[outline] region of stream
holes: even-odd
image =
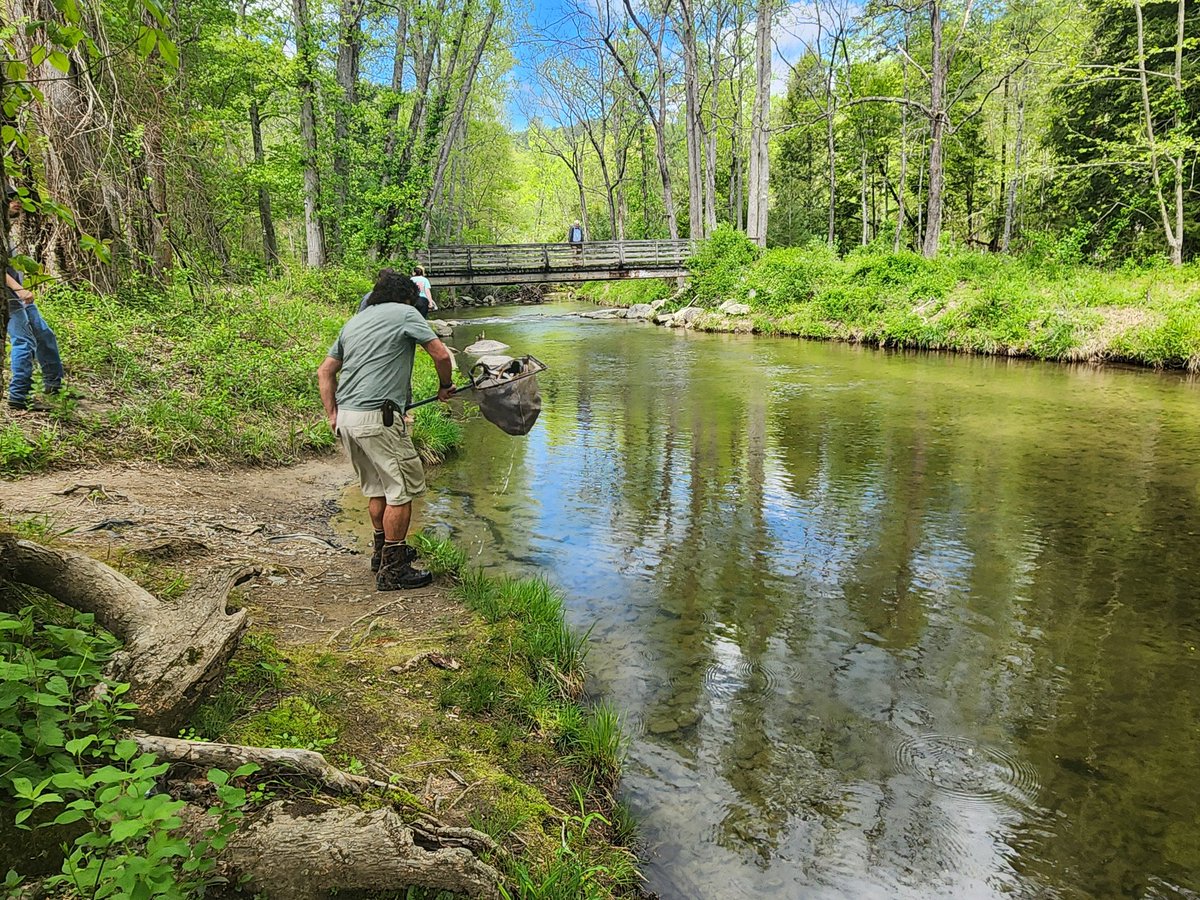
[[[542,572],[566,591],[572,624],[591,631],[590,690],[617,706],[631,740],[621,791],[642,822],[648,886],[666,900],[857,897],[1198,897],[1200,888],[1200,382],[1185,375],[941,354],[891,352],[790,339],[704,334],[570,316],[592,306],[559,305],[471,311],[449,342],[461,349],[483,334],[545,361],[542,418],[529,437],[510,438],[478,417],[467,424],[465,448],[437,472],[418,516],[423,523],[447,526],[480,566],[515,573]]]

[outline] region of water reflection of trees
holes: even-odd
[[[551,503],[571,509],[581,493],[607,505],[605,527],[593,535],[613,544],[592,557],[625,567],[630,623],[653,678],[644,691],[621,698],[652,728],[645,739],[668,746],[718,785],[719,800],[702,801],[719,822],[717,841],[758,863],[799,846],[829,854],[810,863],[814,873],[837,866],[849,852],[886,883],[902,866],[934,880],[954,873],[955,857],[989,859],[1002,880],[1016,872],[1051,891],[1066,881],[1094,893],[1136,893],[1193,878],[1200,865],[1195,803],[1180,785],[1200,774],[1199,703],[1192,689],[1200,667],[1196,598],[1200,432],[1188,396],[1153,379],[965,360],[895,359],[803,344],[640,338],[614,327],[598,352],[621,365],[561,364],[547,438],[558,469],[526,473],[533,491],[543,496],[543,530]],[[930,785],[898,775],[889,753],[894,740],[934,731],[1006,749],[1034,769],[1043,786],[1031,804],[971,819]],[[564,514],[554,527],[580,527]]]

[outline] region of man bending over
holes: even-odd
[[[318,370],[320,395],[332,429],[347,452],[368,503],[375,536],[371,570],[377,573],[376,589],[384,591],[422,587],[432,582],[432,574],[412,568],[417,553],[406,544],[413,498],[425,491],[424,472],[403,413],[408,396],[416,344],[421,344],[433,359],[440,383],[438,399],[446,403],[452,394],[452,366],[449,352],[415,308],[418,287],[406,276],[386,269],[378,277],[365,308],[346,323]],[[398,412],[391,427],[385,426],[383,408],[389,400]]]

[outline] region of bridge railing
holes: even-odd
[[[427,268],[427,274],[438,276],[567,272],[584,270],[659,269],[681,269],[692,252],[692,241],[680,240],[600,241],[576,245],[565,243],[447,246],[434,246],[418,253],[418,259]]]

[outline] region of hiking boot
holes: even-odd
[[[414,569],[407,555],[410,550],[405,544],[384,545],[382,553],[381,565],[376,578],[377,591],[386,591],[421,588],[432,583],[433,577],[431,573]]]
[[[34,398],[21,401],[15,401],[10,399],[8,402],[9,409],[13,411],[26,411],[49,412],[52,408],[50,405],[39,399]]]
[[[372,573],[378,573],[380,568],[385,540],[383,533],[378,533],[374,535],[373,552],[371,558],[371,569]]]
[[[381,533],[374,535],[374,546],[371,561],[371,571],[377,574],[381,566],[382,557],[385,539]],[[417,552],[406,544],[402,544],[404,551],[404,563],[410,565],[417,557]]]

